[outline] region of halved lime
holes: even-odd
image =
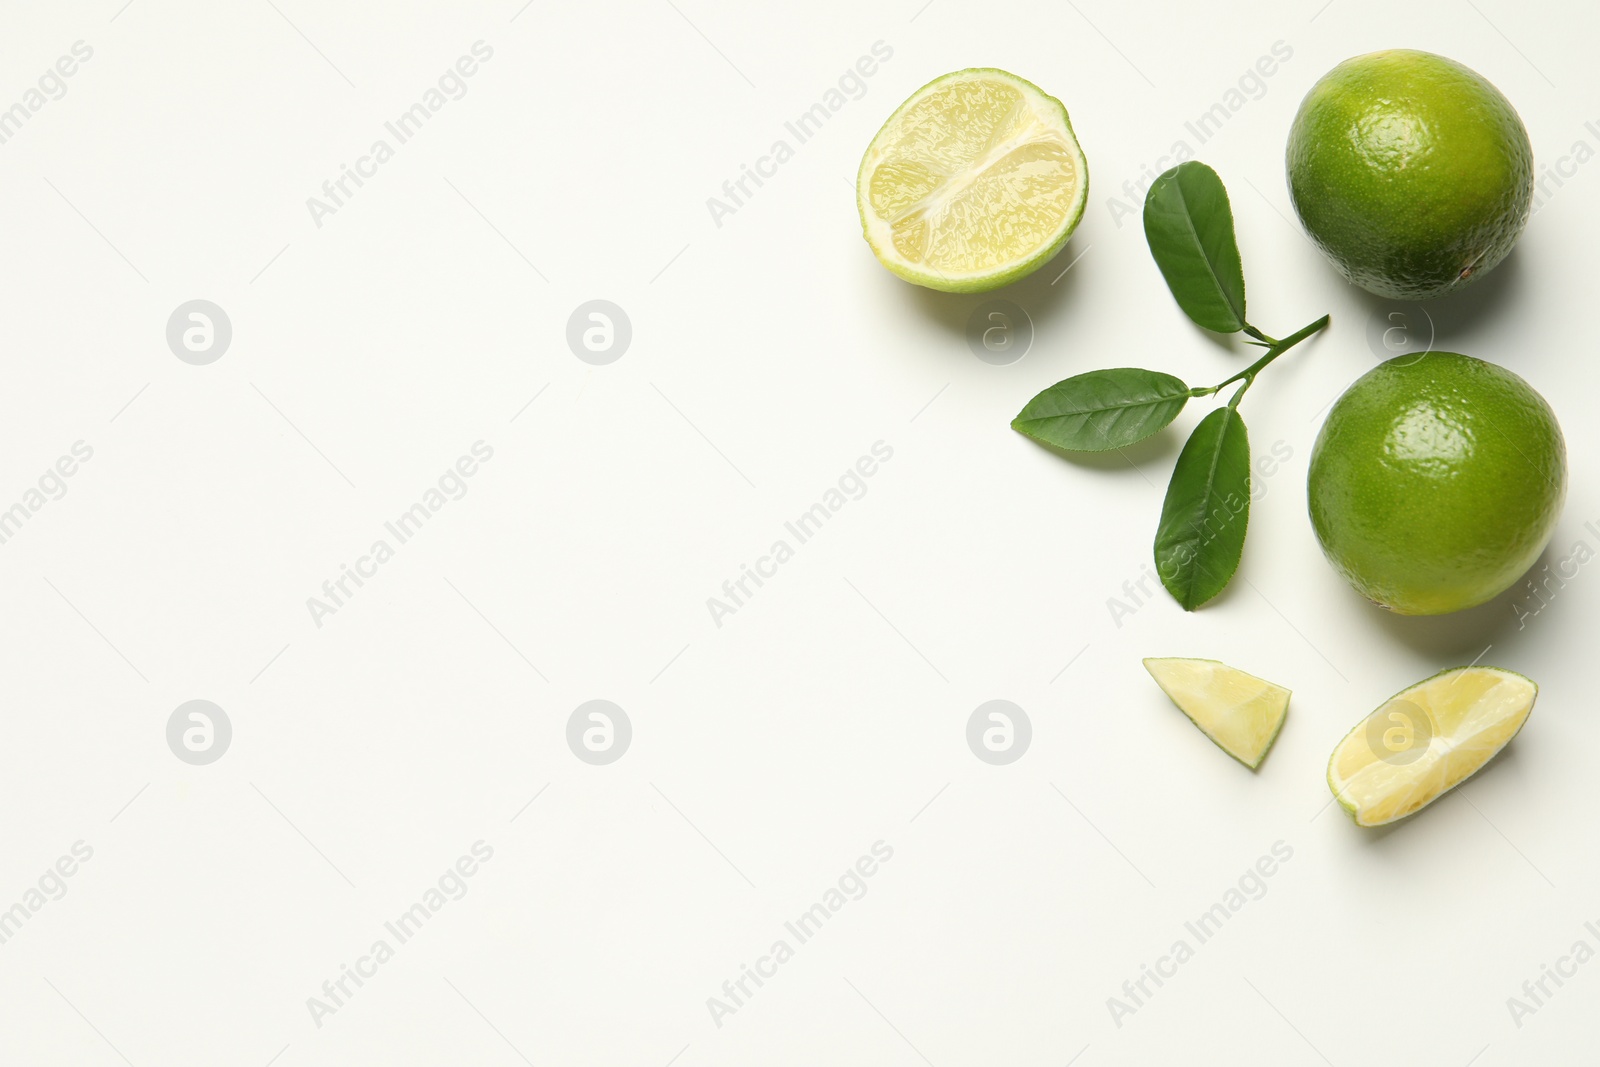
[[[1538,692],[1537,685],[1524,676],[1499,668],[1478,666],[1446,670],[1393,696],[1353,729],[1333,751],[1328,768],[1328,785],[1341,806],[1362,826],[1379,826],[1415,813],[1478,771],[1519,732],[1531,711]]]
[[[896,275],[919,285],[951,292],[983,292],[1022,278],[1042,266],[1063,247],[1084,213],[1088,186],[1087,164],[1063,105],[1026,80],[994,68],[975,68],[944,75],[922,87],[894,112],[872,140],[858,172],[857,197],[865,238],[881,262]]]
[[[1276,739],[1286,716],[1291,691],[1215,660],[1183,658],[1145,658],[1143,664],[1165,693],[1215,744],[1248,767],[1257,769]]]

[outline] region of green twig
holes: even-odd
[[[1250,366],[1210,388],[1199,388],[1191,390],[1191,396],[1212,395],[1236,381],[1242,381],[1243,385],[1235,394],[1229,406],[1235,406],[1263,368],[1304,340],[1326,327],[1331,319],[1326,315],[1286,338],[1272,342],[1263,356]],[[1256,336],[1263,336],[1251,326],[1245,329]]]

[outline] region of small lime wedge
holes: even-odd
[[[975,68],[947,74],[922,87],[893,113],[869,145],[858,172],[857,200],[865,238],[883,265],[904,279],[929,288],[955,292],[991,291],[1034,272],[1065,245],[1083,215],[1088,191],[1087,165],[1063,104],[1028,81],[999,69]]]
[[[1393,696],[1354,728],[1331,753],[1327,780],[1335,798],[1360,826],[1379,826],[1416,813],[1481,769],[1522,729],[1538,694],[1538,686],[1524,676],[1498,668],[1478,666],[1447,670]]]
[[[1289,690],[1214,660],[1186,658],[1145,658],[1142,663],[1161,688],[1206,736],[1235,759],[1253,769],[1258,767],[1276,739],[1284,721],[1291,694]]]

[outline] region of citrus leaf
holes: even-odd
[[[1178,304],[1193,321],[1207,329],[1228,334],[1245,328],[1245,290],[1241,264],[1227,192],[1216,172],[1204,164],[1190,160],[1164,172],[1151,186],[1144,205],[1143,218],[1147,240],[1153,256]]]
[[[1154,546],[1156,569],[1164,586],[1185,610],[1191,611],[1217,595],[1230,582],[1240,560],[1247,527],[1250,496],[1250,455],[1246,428],[1238,411],[1230,406],[1211,411],[1196,427],[1178,458],[1166,495]]]
[[[1170,374],[1135,368],[1115,368],[1088,372],[1063,380],[1035,396],[1011,423],[1012,427],[1032,439],[1057,448],[1076,451],[1104,451],[1129,445],[1151,436],[1174,420],[1192,393],[1186,383]]]

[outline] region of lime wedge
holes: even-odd
[[[857,197],[865,238],[881,262],[899,277],[928,288],[955,292],[986,291],[1015,281],[1038,269],[1063,247],[1084,213],[1088,183],[1087,165],[1062,104],[1028,81],[998,69],[975,68],[944,75],[919,89],[889,117],[868,148],[858,173]]]
[[[1185,658],[1147,658],[1142,662],[1160,687],[1207,737],[1234,758],[1255,770],[1275,741],[1286,716],[1291,691],[1214,660]]]
[[[1519,732],[1532,709],[1538,692],[1537,684],[1518,674],[1491,666],[1449,669],[1405,690],[1388,700],[1347,734],[1331,754],[1327,780],[1336,800],[1362,826],[1378,826],[1412,815],[1478,771]]]

